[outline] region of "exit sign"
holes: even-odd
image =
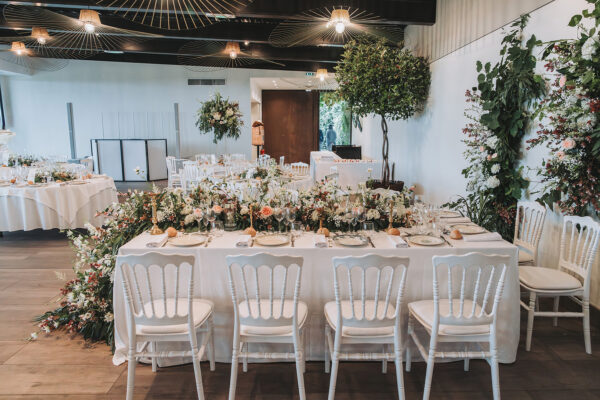
[[[315,73],[313,72],[306,72],[306,76],[315,76]]]

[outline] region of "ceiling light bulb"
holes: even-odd
[[[22,50],[17,50],[16,53],[18,55],[22,55]]]
[[[237,57],[237,53],[235,51],[231,51],[229,54],[230,58],[232,59],[236,59]]]
[[[343,33],[345,29],[345,24],[342,22],[338,22],[337,24],[336,22],[335,29],[338,34],[339,34]]]
[[[91,22],[90,24],[89,22],[84,24],[84,28],[87,33],[94,33],[95,29],[95,27]]]
[[[323,76],[321,76],[320,79],[320,81],[324,81],[325,77]]]
[[[249,41],[245,40],[247,41],[244,41],[244,45],[248,46],[249,45]]]
[[[37,41],[38,43],[43,45],[46,44],[46,38],[42,37],[38,37],[40,38],[37,38]]]

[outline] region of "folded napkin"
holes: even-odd
[[[314,243],[314,247],[321,248],[325,248],[329,245],[328,244],[326,237],[322,234],[317,234],[313,236]]]
[[[503,240],[500,234],[496,232],[492,232],[488,233],[469,235],[463,235],[463,240],[466,242],[480,242],[495,241],[499,241]]]
[[[394,248],[407,248],[408,246],[407,242],[401,237],[392,235],[387,235],[389,241]]]
[[[467,217],[440,217],[441,220],[445,223],[451,224],[458,223],[469,223],[472,221]]]
[[[163,246],[167,241],[168,240],[168,236],[165,232],[164,234],[152,236],[151,240],[150,241],[146,243],[146,247],[151,248],[159,248]]]
[[[250,246],[251,236],[249,235],[239,235],[236,239],[235,243],[236,247],[241,247],[243,248],[248,247]]]

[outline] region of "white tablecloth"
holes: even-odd
[[[20,187],[14,186],[0,187],[0,231],[11,231],[40,229],[66,229],[81,228],[88,222],[98,225],[102,223],[102,219],[95,217],[96,212],[104,209],[117,200],[117,193],[113,179],[108,177],[98,177],[89,180],[84,184],[77,185],[71,184],[50,184],[39,187]]]
[[[404,309],[408,302],[424,299],[432,299],[432,255],[463,254],[473,251],[479,251],[491,254],[511,255],[503,296],[498,313],[498,338],[499,360],[504,363],[510,363],[515,361],[519,337],[519,290],[517,264],[517,248],[506,241],[467,243],[448,239],[453,246],[392,249],[384,232],[373,235],[374,248],[341,248],[337,247],[317,249],[313,247],[313,233],[308,233],[296,240],[295,247],[264,248],[257,246],[241,249],[233,247],[237,233],[232,232],[213,239],[208,247],[180,248],[167,246],[156,250],[166,254],[196,254],[198,272],[195,285],[198,296],[214,301],[216,359],[220,362],[230,362],[233,330],[233,307],[229,290],[225,257],[234,254],[253,254],[259,252],[279,254],[302,255],[304,259],[300,298],[308,304],[309,318],[307,323],[306,350],[308,360],[324,360],[324,321],[323,310],[325,303],[334,299],[331,257],[371,253],[406,256],[411,258],[407,280]],[[126,313],[119,271],[115,271],[113,298],[115,329],[115,350],[113,362],[116,366],[126,360],[128,338],[126,324]],[[152,237],[146,233],[135,238],[120,249],[119,255],[140,254],[150,251],[145,245]],[[187,349],[188,343],[166,345],[159,343],[159,350]],[[186,360],[169,359],[160,361],[161,366],[181,363]],[[264,351],[264,345],[255,344],[251,351]]]
[[[338,175],[338,184],[343,188],[347,187],[356,188],[357,183],[364,182],[370,178],[375,179],[381,179],[382,162],[377,160],[354,160],[342,161],[335,153],[329,152],[311,152],[311,173],[313,178],[316,182],[320,181],[332,173],[331,168],[336,166]],[[328,157],[333,157],[333,159],[323,160],[323,156]]]

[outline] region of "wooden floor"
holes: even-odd
[[[63,235],[56,232],[31,232],[5,235],[0,241],[0,399],[124,399],[126,379],[126,365],[114,366],[111,360],[111,351],[105,344],[88,344],[76,336],[53,334],[31,342],[25,340],[35,328],[30,321],[33,317],[54,306],[61,283],[56,276],[55,271],[71,276],[72,251]],[[580,321],[560,320],[558,328],[552,328],[550,319],[538,319],[535,326],[532,352],[525,352],[521,343],[516,364],[500,366],[501,386],[503,399],[566,399],[575,400],[600,399],[600,335],[595,320],[592,335],[594,355],[585,355]],[[463,372],[462,363],[437,364],[434,372],[432,399],[491,399],[491,378],[488,365],[482,361],[473,361],[469,372]],[[386,375],[380,374],[380,363],[347,363],[341,363],[337,387],[337,399],[397,399],[394,369],[391,363]],[[292,363],[250,365],[247,373],[239,372],[238,399],[297,399],[295,371]],[[138,365],[135,390],[136,399],[193,399],[196,394],[191,365],[159,369],[155,375],[147,365]],[[229,364],[218,364],[214,373],[203,362],[203,380],[207,399],[226,399],[229,385]],[[308,363],[305,378],[308,399],[326,399],[329,376],[323,372],[323,363]],[[414,363],[412,372],[405,374],[406,396],[409,400],[421,398],[425,370],[424,363]]]

